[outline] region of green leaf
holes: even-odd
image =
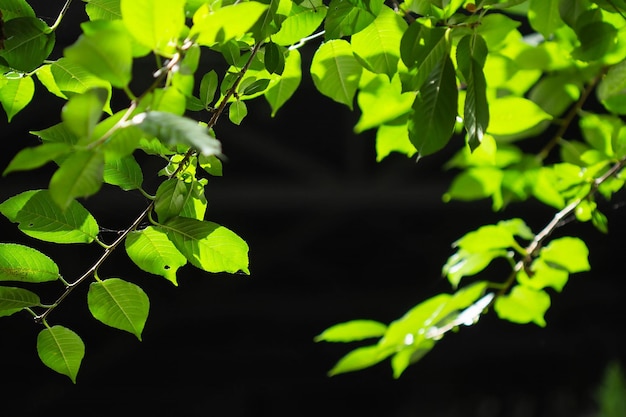
[[[454,243],[455,246],[470,252],[481,252],[496,249],[502,249],[517,246],[514,236],[509,228],[501,225],[486,225],[468,233]]]
[[[398,68],[398,62],[400,58],[400,42],[407,27],[406,23],[401,16],[397,14],[387,6],[383,6],[381,11],[373,22],[361,31],[351,36],[351,42],[353,53],[361,59],[369,70],[378,74],[386,74],[390,81],[396,73]]]
[[[531,27],[540,33],[548,40],[555,32],[559,28],[565,24],[561,19],[559,11],[559,4],[560,0],[530,0],[528,12],[528,17]]]
[[[55,41],[55,35],[48,26],[48,25],[38,18],[26,16],[13,19],[4,22],[3,31],[6,39],[4,42],[4,48],[0,50],[0,57],[6,61],[10,68],[24,72],[30,72],[42,64],[52,51]]]
[[[271,36],[271,40],[276,44],[286,46],[298,43],[302,39],[312,34],[323,22],[327,14],[328,8],[320,1],[316,1],[313,8],[304,6],[314,3],[306,1],[299,5],[295,2],[291,3],[291,9],[287,18],[281,23],[279,31]]]
[[[258,79],[253,81],[248,84],[243,82],[239,85],[242,91],[241,96],[251,96],[265,91],[269,84],[270,80],[264,78],[262,79]],[[252,80],[252,78],[248,78],[243,80],[245,81]]]
[[[222,176],[222,162],[217,157],[213,156],[208,156],[200,155],[198,159],[199,164],[201,168],[209,174],[213,176]]]
[[[8,121],[11,122],[12,118],[29,104],[33,97],[35,88],[34,83],[31,77],[21,77],[19,78],[10,78],[6,80],[6,84],[0,88],[0,102],[7,115]]]
[[[104,164],[104,157],[102,153],[97,150],[87,150],[83,151],[77,151],[64,160],[51,178],[49,186],[50,195],[57,205],[63,210],[67,209],[75,198],[82,197],[88,197],[98,192],[103,182]]]
[[[273,42],[269,42],[265,45],[264,52],[264,63],[267,71],[271,74],[275,73],[279,75],[283,73],[285,65],[285,58],[283,50],[279,45]]]
[[[25,148],[18,152],[9,164],[3,173],[4,176],[11,172],[25,170],[32,170],[38,168],[59,157],[68,153],[72,150],[72,147],[64,143],[44,143],[35,147]]]
[[[8,316],[20,311],[24,308],[27,308],[42,305],[38,295],[30,291],[21,288],[13,287],[0,286],[0,317]]]
[[[224,272],[235,273],[241,271],[249,275],[248,262],[248,246],[245,241],[228,229],[213,222],[181,217],[174,217],[161,226],[180,252],[195,266],[208,272]]]
[[[114,20],[121,19],[122,17],[120,6],[120,0],[82,0],[87,3],[85,7],[86,12],[90,19],[91,20]]]
[[[140,287],[134,284],[118,278],[111,278],[104,280],[91,283],[88,292],[88,306],[90,311],[94,318],[111,327],[129,332],[133,334],[140,340],[148,316],[150,303],[148,297]]]
[[[37,352],[42,362],[51,369],[63,375],[68,376],[74,384],[85,352],[85,346],[82,340],[76,333],[69,329],[58,325],[43,330],[38,334],[37,341]]]
[[[143,174],[140,166],[132,155],[128,155],[121,158],[116,158],[105,162],[103,170],[103,181],[108,184],[119,186],[122,190],[126,191],[141,188],[143,180]]]
[[[361,115],[357,123],[354,128],[355,132],[359,133],[371,128],[377,127],[383,123],[392,122],[402,116],[406,115],[410,112],[412,104],[415,98],[414,94],[410,92],[406,93],[401,92],[402,86],[398,75],[390,80],[384,75],[374,75],[368,71],[364,71],[361,78],[360,89],[357,98],[357,102],[361,111]]]
[[[274,117],[279,109],[289,100],[299,87],[302,78],[301,65],[301,56],[298,50],[290,50],[285,60],[285,68],[277,82],[272,85],[265,91],[264,95],[272,110],[271,116]]]
[[[132,78],[132,43],[127,31],[120,20],[112,21],[97,20],[83,24],[84,34],[72,45],[64,50],[64,54],[67,59],[84,68],[96,76],[109,82],[114,86],[120,88],[126,87]]]
[[[451,138],[456,120],[458,95],[454,67],[450,58],[446,57],[437,65],[419,91],[412,106],[413,113],[409,120],[409,138],[418,151],[419,156],[426,156],[434,153],[443,148]]]
[[[191,187],[183,181],[172,177],[171,179],[165,180],[157,189],[155,201],[155,210],[157,214],[159,222],[163,223],[171,218],[179,215],[187,201],[191,195]]]
[[[588,61],[601,60],[604,56],[615,44],[618,34],[617,29],[612,25],[604,21],[594,21],[575,30],[581,44],[572,51],[572,57],[582,61]]]
[[[357,89],[362,71],[362,67],[354,57],[352,51],[350,44],[345,40],[340,39],[336,40],[332,40],[322,44],[314,54],[310,69],[314,84],[318,91],[324,95],[338,102],[347,105],[352,111],[353,105],[353,99]]]
[[[541,290],[549,286],[560,293],[568,281],[569,277],[569,273],[565,270],[558,268],[553,268],[541,259],[536,259],[531,266],[532,275],[530,277],[523,269],[518,273],[517,278],[518,282],[523,285],[537,290]]]
[[[598,84],[597,93],[598,98],[608,111],[622,115],[626,114],[626,59],[616,65],[609,68],[608,71]]]
[[[213,101],[219,82],[217,74],[213,69],[202,77],[200,84],[200,99],[205,109],[208,109]]]
[[[187,259],[183,256],[169,239],[165,233],[152,226],[150,226],[142,230],[133,232],[128,235],[125,241],[125,245],[126,251],[129,257],[138,267],[147,272],[162,276],[177,286],[176,271],[187,263]]]
[[[442,270],[442,274],[446,277],[453,288],[458,288],[460,282],[463,277],[475,275],[485,269],[491,262],[495,258],[508,256],[507,251],[503,250],[489,250],[478,252],[472,252],[461,249],[449,257]]]
[[[23,245],[10,243],[0,243],[0,281],[13,281],[37,283],[56,280],[59,278],[59,271],[58,267],[54,261],[44,254],[32,248]]]
[[[512,135],[523,132],[536,126],[543,121],[551,120],[552,116],[547,113],[536,104],[530,100],[520,97],[509,96],[492,100],[489,106],[490,120],[488,132],[493,135]]]
[[[151,111],[146,113],[141,113],[134,117],[131,122],[140,129],[147,134],[155,137],[168,146],[175,146],[181,144],[188,145],[195,148],[204,155],[221,155],[221,146],[220,142],[211,136],[206,128],[202,126],[196,121],[192,119],[164,112],[156,111]]]
[[[589,252],[587,247],[581,239],[572,237],[563,237],[558,239],[553,240],[546,246],[541,249],[539,259],[550,265],[556,265],[571,273],[581,272],[590,270],[590,266],[588,260],[588,256]]]
[[[366,346],[355,349],[347,354],[337,362],[333,368],[328,372],[329,376],[334,376],[343,373],[360,370],[375,365],[388,357],[393,352],[388,349],[384,349],[377,345]]]
[[[4,21],[7,21],[17,17],[36,17],[35,13],[32,8],[27,2],[26,0],[0,0],[0,8],[2,11],[2,17]]]
[[[32,190],[21,193],[6,200],[0,204],[0,212],[12,222],[18,224],[18,228],[27,235],[40,240],[56,243],[91,243],[96,237],[99,232],[99,228],[95,218],[79,203],[73,200],[64,211],[55,203],[47,190]]]
[[[405,75],[401,73],[404,88],[403,91],[418,91],[429,76],[440,63],[448,52],[449,48],[447,33],[445,29],[436,27],[432,28],[422,25],[419,21],[414,21],[403,34],[400,45],[400,56],[403,62],[408,68],[414,70]]]
[[[502,207],[502,196],[501,189],[503,182],[504,175],[500,169],[488,166],[482,166],[480,167],[472,167],[462,172],[457,176],[453,180],[448,191],[443,195],[443,200],[447,202],[453,199],[463,201],[472,201],[489,197],[493,197],[493,208],[498,209]]]
[[[71,132],[79,138],[79,142],[89,143],[95,126],[99,121],[102,115],[103,107],[106,102],[108,93],[105,89],[97,87],[86,91],[86,92],[72,96],[67,103],[63,106],[61,114],[63,121],[67,126]]]
[[[211,47],[217,44],[223,44],[232,39],[238,39],[251,30],[252,28],[268,9],[268,5],[262,3],[257,1],[247,1],[224,6],[214,11],[208,3],[199,8],[194,14],[193,19],[193,25],[190,31],[189,37],[197,36],[196,40],[198,44]]]
[[[337,39],[357,33],[362,30],[374,21],[382,6],[384,1],[378,0],[352,1],[348,0],[331,0],[328,9],[327,15],[324,22],[325,38],[327,40]]]
[[[407,126],[405,122],[404,124],[394,125],[381,125],[376,132],[376,158],[377,162],[381,161],[392,152],[398,152],[404,154],[409,157],[412,157],[417,151],[409,139]]]
[[[230,121],[237,125],[240,124],[247,114],[247,107],[244,101],[240,100],[237,100],[230,105],[229,110],[229,117]]]
[[[431,339],[422,339],[416,344],[412,344],[405,347],[391,357],[391,363],[393,371],[393,377],[398,379],[406,369],[410,365],[418,361],[430,351],[435,345],[436,341]]]
[[[120,8],[123,22],[127,30],[136,40],[140,44],[161,55],[168,56],[174,53],[180,35],[185,26],[185,0],[120,0]]]
[[[317,342],[321,341],[332,342],[349,342],[362,340],[370,338],[379,337],[383,336],[387,328],[386,324],[371,320],[353,320],[346,322],[337,324],[325,330],[313,339]]]
[[[74,133],[70,131],[69,127],[64,123],[59,123],[55,125],[40,131],[35,131],[29,132],[41,138],[43,142],[58,143],[62,143],[68,145],[75,145],[78,141],[78,137]]]
[[[517,285],[512,288],[511,293],[497,297],[494,306],[494,310],[500,318],[516,323],[524,324],[532,322],[542,327],[546,326],[544,315],[550,306],[551,302],[550,297],[545,291],[533,289],[529,287],[521,285]]]

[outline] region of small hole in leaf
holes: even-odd
[[[170,268],[170,266],[169,265],[165,265],[164,268],[165,270],[169,270]]]

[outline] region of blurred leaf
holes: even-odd
[[[49,327],[41,331],[37,338],[37,352],[42,362],[51,369],[63,375],[68,376],[74,384],[85,352],[85,346],[82,340],[76,333],[69,329],[58,325],[57,326]]]
[[[490,101],[489,105],[490,117],[490,122],[488,132],[493,135],[511,135],[522,132],[533,127],[546,120],[551,120],[552,116],[547,113],[533,102],[527,99],[520,97],[508,96]]]
[[[4,176],[11,172],[23,170],[32,170],[40,167],[54,160],[59,157],[72,151],[72,147],[65,143],[44,143],[35,147],[25,148],[18,152],[11,161],[3,173]]]
[[[626,114],[626,60],[616,65],[610,67],[607,73],[598,84],[597,93],[598,98],[608,111],[622,115]]]
[[[391,354],[393,353],[391,350],[382,348],[378,345],[371,346],[366,346],[355,349],[341,358],[329,372],[329,377],[343,373],[359,370],[375,365],[385,359]]]
[[[362,340],[370,338],[379,337],[383,336],[387,328],[386,324],[371,320],[352,320],[347,322],[337,324],[325,330],[313,339],[317,342],[321,341],[332,342],[349,342]]]
[[[101,19],[104,20],[114,20],[122,18],[120,7],[120,0],[82,0],[87,3],[85,7],[86,12],[92,21]]]
[[[544,316],[551,303],[549,295],[544,291],[540,290],[536,290],[526,286],[516,284],[508,294],[497,297],[494,306],[495,311],[501,319],[507,320],[516,323],[524,324],[532,322],[543,328],[546,324]]]
[[[571,273],[581,272],[590,270],[590,266],[588,260],[588,256],[589,252],[587,247],[581,239],[573,237],[562,237],[551,241],[548,245],[541,249],[539,256],[541,260],[548,264],[552,264],[557,265],[562,268]]]
[[[561,19],[559,11],[559,6],[560,0],[530,0],[528,13],[528,17],[531,27],[543,35],[548,40],[560,26],[564,25],[564,23]]]
[[[94,318],[111,327],[129,332],[133,334],[140,340],[148,316],[150,303],[148,297],[142,289],[136,285],[118,278],[110,278],[105,280],[91,283],[88,292],[88,307]]]
[[[64,211],[53,201],[48,190],[33,190],[23,192],[8,199],[0,204],[0,212],[12,222],[18,224],[18,228],[27,235],[44,241],[56,243],[89,243],[93,241],[99,232],[99,227],[94,217],[77,201],[72,201]]]
[[[503,250],[488,250],[480,252],[472,252],[460,249],[449,257],[442,270],[442,274],[448,279],[453,288],[457,288],[460,282],[463,277],[475,275],[483,270],[490,264],[493,259],[500,257],[507,257],[507,251]]]
[[[61,114],[63,121],[67,126],[71,132],[79,138],[79,143],[90,143],[93,130],[100,119],[103,111],[103,107],[107,99],[108,92],[102,88],[96,87],[81,94],[77,94],[71,97],[67,103],[63,106]]]
[[[164,56],[169,56],[175,52],[175,47],[178,43],[178,39],[181,32],[185,27],[185,15],[184,8],[185,0],[121,0],[120,7],[123,22],[130,34],[142,45]]]
[[[50,195],[56,204],[64,211],[71,205],[75,198],[82,197],[87,197],[97,193],[100,189],[103,181],[104,165],[104,157],[102,153],[97,150],[88,150],[84,151],[77,151],[66,158],[52,176],[49,185]]]

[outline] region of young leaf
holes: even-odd
[[[541,249],[539,259],[550,265],[556,265],[571,273],[581,272],[590,270],[590,266],[588,260],[588,256],[589,252],[587,247],[581,239],[572,237],[564,237],[550,241],[548,245]]]
[[[456,120],[458,95],[455,72],[450,57],[446,57],[437,65],[419,91],[412,106],[413,113],[409,120],[409,138],[418,151],[420,156],[426,156],[434,153],[443,148],[451,138]]]
[[[183,256],[169,239],[165,233],[152,226],[150,226],[142,230],[133,232],[128,235],[125,241],[125,245],[126,251],[129,257],[138,267],[147,272],[162,276],[177,286],[176,271],[187,263],[187,259]]]
[[[379,337],[383,336],[387,328],[386,324],[371,320],[354,320],[343,323],[340,323],[325,330],[319,335],[314,338],[316,342],[322,341],[331,342],[349,342],[362,340],[370,338]]]
[[[94,217],[78,202],[72,201],[64,211],[53,201],[48,190],[32,190],[21,193],[6,200],[0,204],[0,212],[12,222],[18,223],[18,228],[27,235],[44,241],[56,243],[91,243],[96,237],[99,232],[99,227]]]
[[[370,367],[382,361],[392,354],[392,350],[382,348],[378,345],[373,345],[371,346],[366,346],[355,349],[347,354],[337,362],[333,368],[329,371],[328,376],[334,376],[343,373],[355,371]]]
[[[51,178],[49,186],[50,195],[56,204],[63,210],[67,209],[75,198],[82,197],[88,197],[98,192],[103,182],[104,164],[104,157],[102,153],[97,150],[87,150],[83,151],[77,151],[64,160]]]
[[[142,188],[141,187],[143,180],[143,174],[140,166],[132,155],[128,155],[123,157],[113,159],[110,161],[105,161],[103,172],[103,181],[109,184],[118,186],[125,191]]]
[[[83,29],[85,33],[72,45],[64,50],[64,54],[67,59],[83,67],[98,77],[108,81],[114,86],[120,88],[127,86],[132,77],[132,52],[131,39],[121,21],[107,21],[99,20],[84,24]]]
[[[164,56],[169,56],[175,52],[175,47],[178,43],[178,38],[185,25],[185,0],[121,0],[120,7],[123,22],[127,30],[136,40],[140,44]]]
[[[59,157],[72,151],[72,147],[65,143],[44,143],[35,147],[25,148],[18,152],[8,165],[2,175],[6,175],[11,172],[23,170],[30,170],[38,168]]]
[[[99,121],[103,111],[103,107],[107,99],[108,93],[105,89],[97,87],[86,91],[86,92],[72,96],[67,103],[63,106],[61,115],[64,122],[70,130],[73,133],[79,138],[79,142],[89,143],[94,128]]]
[[[120,7],[120,0],[82,0],[87,3],[85,9],[87,14],[92,21],[97,20],[117,20],[122,18]]]
[[[165,112],[155,111],[151,111],[146,113],[141,113],[134,117],[131,122],[136,126],[147,134],[156,137],[166,145],[173,146],[181,144],[188,145],[196,149],[204,155],[221,155],[221,146],[220,142],[211,136],[206,128],[200,125],[197,121],[184,117]]]
[[[22,110],[29,104],[33,97],[35,88],[34,83],[31,77],[20,77],[18,78],[8,78],[5,85],[0,88],[0,102],[7,115],[8,122],[10,122],[14,116]]]
[[[510,293],[496,298],[494,306],[494,310],[500,318],[516,323],[524,324],[532,322],[544,328],[546,324],[544,316],[551,303],[550,297],[544,290],[536,290],[526,286],[521,285],[517,285],[512,288]]]
[[[267,5],[257,1],[247,1],[224,6],[212,12],[210,4],[205,4],[196,11],[193,17],[193,25],[190,31],[190,37],[198,36],[196,40],[198,44],[211,47],[217,44],[223,44],[230,40],[239,38],[246,34],[268,9]]]
[[[353,55],[351,46],[347,41],[340,39],[329,41],[321,45],[315,53],[311,64],[310,69],[314,84],[318,91],[324,95],[338,102],[347,105],[351,110],[353,107],[353,99],[357,89],[362,71],[362,67]]]
[[[229,110],[229,117],[230,121],[237,125],[240,124],[247,114],[247,107],[244,101],[240,100],[237,100],[230,105]]]
[[[11,243],[0,243],[0,281],[12,281],[37,283],[56,280],[59,278],[59,271],[58,267],[54,261],[44,254],[32,248],[23,245]]]
[[[0,317],[8,316],[20,311],[24,308],[32,307],[42,305],[38,295],[30,291],[21,288],[13,287],[0,286]]]
[[[397,67],[400,56],[399,48],[401,39],[407,27],[407,25],[403,18],[387,6],[383,6],[375,20],[363,30],[351,36],[351,43],[354,54],[366,63],[368,69],[373,72],[379,74],[386,74],[390,81],[397,72]]]
[[[3,27],[3,31],[5,35],[4,48],[0,50],[0,58],[4,59],[10,68],[23,72],[30,72],[42,64],[52,51],[55,41],[55,35],[44,21],[37,18],[28,16],[29,17],[20,17],[6,21]]]
[[[82,340],[76,333],[69,329],[58,325],[43,330],[38,334],[37,341],[37,352],[42,362],[51,369],[63,375],[68,376],[74,384],[85,352],[85,346]]]
[[[40,131],[35,131],[29,132],[41,138],[43,142],[61,143],[69,145],[75,145],[78,141],[79,138],[73,133],[65,123],[59,123],[50,127]]]
[[[271,116],[274,117],[279,109],[289,100],[295,92],[300,84],[302,76],[301,67],[301,57],[299,51],[295,49],[290,51],[285,59],[285,68],[281,76],[276,83],[272,85],[269,89],[265,91],[264,95],[272,110]]]
[[[136,285],[118,278],[110,278],[105,280],[94,282],[90,285],[88,293],[88,306],[90,311],[94,318],[111,327],[126,331],[132,333],[140,340],[148,316],[150,303],[148,297],[142,289]]]
[[[236,273],[241,271],[249,275],[248,262],[248,246],[244,240],[228,229],[213,222],[181,217],[175,217],[161,226],[180,252],[195,266],[208,272],[225,272]]]

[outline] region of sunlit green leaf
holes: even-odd
[[[549,308],[551,303],[550,297],[544,290],[536,290],[526,286],[521,285],[517,285],[512,288],[511,293],[497,297],[493,308],[500,318],[516,323],[524,324],[532,322],[542,327],[546,326],[544,315]]]
[[[169,55],[173,53],[178,42],[178,38],[185,25],[185,12],[184,8],[185,0],[121,0],[120,7],[123,22],[130,34],[142,45],[160,54]]]
[[[235,273],[241,271],[249,275],[248,262],[248,246],[244,240],[228,229],[213,222],[181,217],[174,217],[162,226],[164,230],[180,252],[195,266],[208,272],[226,272]]]
[[[409,120],[409,138],[418,151],[420,156],[426,156],[441,150],[451,138],[456,120],[458,93],[454,68],[450,58],[446,56],[434,69],[419,91],[412,106],[413,113]]]
[[[108,184],[115,185],[126,191],[141,188],[143,180],[143,174],[140,166],[132,155],[128,155],[121,158],[116,158],[105,162],[103,170],[103,181]]]
[[[108,279],[91,283],[88,292],[88,307],[94,318],[111,327],[129,332],[133,334],[140,340],[148,316],[150,303],[148,297],[142,289],[137,285],[118,278],[110,278]]]
[[[626,114],[626,60],[614,66],[609,69],[605,77],[603,77],[598,86],[597,93],[598,98],[608,111],[623,115]]]
[[[176,178],[172,178],[165,181],[158,187],[155,200],[155,210],[161,223],[165,222],[171,218],[179,215],[191,194],[190,186],[183,181]]]
[[[80,366],[85,353],[85,346],[81,338],[74,331],[62,326],[57,325],[52,327],[48,327],[39,333],[37,339],[37,352],[42,362],[51,369],[63,375],[67,376],[75,383]]]
[[[33,97],[35,89],[32,77],[21,77],[19,78],[11,78],[6,80],[6,84],[0,88],[0,102],[5,112],[6,112],[8,121],[11,122],[12,118],[29,104]]]
[[[530,276],[523,270],[518,273],[517,279],[520,284],[538,290],[550,287],[559,292],[561,291],[568,281],[569,277],[568,271],[558,268],[553,268],[541,259],[537,259],[533,263],[531,267],[532,274]]]
[[[87,3],[85,7],[86,12],[91,20],[96,20],[100,19],[105,20],[113,20],[122,18],[120,7],[120,0],[82,0]]]
[[[177,285],[177,278],[176,274],[178,269],[187,263],[187,259],[183,256],[169,239],[165,233],[154,227],[150,226],[142,230],[133,232],[128,235],[125,241],[125,245],[126,251],[130,259],[140,268],[145,271],[153,274],[160,275],[167,279],[175,285]]]
[[[244,101],[240,100],[237,100],[230,105],[229,109],[229,113],[228,113],[230,121],[237,125],[240,124],[247,114],[247,107]]]
[[[492,197],[494,210],[502,207],[502,199],[501,188],[504,176],[502,170],[492,167],[485,166],[483,167],[475,167],[465,170],[454,178],[449,189],[443,196],[443,200],[447,202],[453,199],[463,201],[471,201],[489,197]]]
[[[79,142],[89,143],[94,128],[99,121],[108,95],[107,91],[102,88],[92,88],[83,93],[72,96],[67,103],[63,106],[61,114],[63,121],[72,133],[79,137]]]
[[[325,34],[325,40],[337,39],[357,33],[373,22],[382,7],[383,1],[379,0],[351,1],[349,0],[331,0],[326,18],[324,22]]]
[[[402,86],[398,76],[394,77],[391,81],[384,75],[374,75],[368,71],[364,71],[361,78],[360,89],[357,98],[357,102],[361,111],[361,115],[357,123],[354,128],[355,132],[359,133],[365,130],[376,127],[387,122],[391,122],[401,116],[408,114],[415,99],[415,94],[410,92],[406,93],[401,93]]]
[[[66,154],[73,149],[65,143],[44,143],[35,147],[25,148],[18,152],[11,161],[3,173],[3,176],[13,171],[30,170],[38,168],[44,165],[62,155]]]
[[[317,1],[314,8],[304,6],[308,1],[303,4],[298,5],[295,1],[291,5],[291,9],[289,15],[281,24],[279,31],[271,36],[272,41],[279,45],[287,46],[295,44],[304,38],[312,34],[322,23],[327,14],[328,7],[324,5],[321,1]]]
[[[4,39],[4,48],[0,50],[0,58],[4,59],[11,68],[25,72],[29,72],[41,65],[51,52],[54,46],[55,40],[55,33],[51,31],[47,24],[38,18],[28,16],[24,17],[19,17],[6,21],[3,26]]]
[[[341,358],[329,372],[329,376],[333,376],[339,374],[363,369],[374,365],[385,359],[393,353],[391,350],[382,348],[378,345],[374,345],[372,346],[366,346],[355,349]]]
[[[417,151],[409,139],[407,125],[405,123],[396,125],[392,124],[388,125],[382,125],[377,129],[376,138],[376,159],[378,163],[392,152],[398,152],[406,155],[411,158]]]
[[[329,41],[321,45],[316,52],[311,63],[310,69],[314,84],[319,91],[326,96],[334,100],[347,106],[351,109],[353,108],[353,99],[357,89],[362,70],[361,66],[353,55],[350,44],[346,40],[339,39]]]
[[[589,252],[587,247],[581,239],[572,237],[563,237],[551,241],[549,244],[541,249],[539,259],[548,264],[556,265],[566,270],[571,273],[581,272],[590,270],[590,266],[588,260],[588,256]]]
[[[522,132],[535,126],[543,121],[552,119],[552,117],[533,102],[527,99],[520,97],[509,96],[492,100],[489,105],[490,119],[488,132],[493,135],[513,135]]]
[[[387,6],[384,6],[374,21],[364,29],[351,36],[351,42],[353,53],[366,63],[368,69],[373,72],[379,74],[386,74],[391,81],[397,70],[400,57],[399,48],[401,39],[407,27],[406,23],[402,17],[397,14]]]
[[[21,193],[6,200],[0,204],[0,212],[12,222],[17,223],[20,230],[29,236],[42,240],[55,243],[90,243],[95,239],[99,231],[98,224],[92,215],[78,202],[72,201],[64,211],[55,203],[47,190],[32,190]]]
[[[59,271],[58,267],[54,261],[44,254],[35,249],[23,245],[10,243],[0,243],[0,281],[36,282],[35,283],[55,280],[59,278]]]
[[[190,32],[190,36],[197,36],[197,41],[200,45],[211,46],[225,43],[230,40],[239,38],[249,31],[268,9],[267,5],[257,1],[247,1],[224,6],[213,11],[208,3],[199,8],[195,13],[193,17],[193,25]]]
[[[299,86],[302,78],[301,61],[301,57],[298,50],[290,50],[285,59],[285,67],[283,73],[276,83],[271,86],[265,91],[264,95],[272,110],[271,116],[274,117],[279,109],[291,98]]]
[[[24,308],[39,306],[41,303],[38,295],[26,289],[14,287],[0,286],[0,317],[8,316],[20,311]]]
[[[453,288],[457,288],[462,278],[468,276],[472,276],[484,270],[495,258],[508,256],[507,251],[503,250],[489,250],[478,252],[472,252],[461,249],[449,257],[442,270],[442,274],[446,277]]]
[[[75,198],[91,196],[99,191],[103,181],[104,163],[104,155],[95,149],[94,151],[77,151],[66,158],[52,176],[49,183],[50,195],[57,205],[63,209],[67,209]]]
[[[120,88],[127,86],[132,77],[132,51],[131,40],[122,22],[118,20],[114,21],[98,20],[84,24],[83,29],[85,33],[72,45],[64,50],[65,58],[83,67],[96,76],[109,82],[114,86]]]
[[[173,146],[180,144],[185,144],[195,148],[204,155],[221,155],[221,143],[211,136],[206,128],[202,126],[196,121],[192,119],[161,111],[151,111],[146,113],[141,113],[132,119],[132,123],[147,134],[157,138],[166,145]]]
[[[315,341],[340,342],[348,342],[383,336],[387,328],[386,324],[371,320],[354,320],[337,324],[323,331],[322,333],[315,337]]]
[[[559,11],[559,0],[530,0],[528,12],[528,17],[531,27],[540,33],[546,38],[550,38],[558,28],[564,24],[564,23],[561,19]]]

